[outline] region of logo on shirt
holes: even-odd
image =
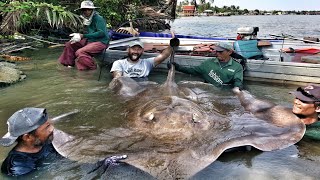
[[[233,69],[227,69],[228,71],[235,72],[235,70]]]
[[[220,84],[221,84],[222,86],[223,82],[218,75],[214,72],[212,71],[214,70],[211,70],[208,75],[215,81]]]
[[[142,71],[141,69],[133,68],[129,68],[126,72],[126,74],[129,74],[131,78],[132,77],[139,77],[141,75]]]

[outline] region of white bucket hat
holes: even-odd
[[[80,8],[79,8],[75,10],[86,9],[95,9],[100,7],[95,7],[92,1],[82,1],[81,4]]]

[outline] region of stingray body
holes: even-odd
[[[63,155],[72,159],[81,160],[95,159],[118,154],[127,154],[128,158],[124,161],[148,173],[157,179],[185,179],[189,178],[212,163],[226,150],[230,148],[249,145],[264,151],[269,151],[288,147],[301,139],[305,131],[305,126],[289,109],[256,99],[246,91],[233,90],[244,108],[243,114],[234,116],[227,116],[211,109],[202,102],[203,96],[188,87],[191,83],[193,87],[201,87],[204,83],[187,82],[177,85],[174,80],[175,72],[173,65],[168,74],[166,82],[160,85],[154,84],[141,84],[128,77],[122,77],[113,79],[109,86],[113,90],[118,94],[120,99],[126,102],[126,124],[121,127],[107,130],[93,137],[83,137],[79,138],[68,135],[60,131],[56,131],[55,138],[54,143],[57,150]]]

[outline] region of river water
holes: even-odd
[[[176,20],[172,25],[172,30],[178,34],[191,35],[196,35],[210,37],[230,37],[235,38],[237,35],[237,29],[240,27],[259,27],[258,37],[269,37],[270,34],[280,35],[285,34],[291,35],[299,38],[307,36],[315,37],[319,38],[320,34],[320,16],[316,15],[312,16],[302,15],[279,15],[275,16],[228,16],[224,17],[214,16],[192,17],[184,17]]]
[[[111,74],[104,70],[101,80],[97,81],[99,71],[80,72],[74,69],[65,68],[57,64],[57,58],[63,49],[42,49],[38,51],[28,51],[23,55],[33,57],[31,61],[17,63],[26,75],[27,79],[17,84],[0,89],[0,136],[4,135],[7,131],[6,121],[10,115],[19,109],[30,106],[47,108],[51,118],[78,108],[79,113],[65,118],[54,125],[58,128],[64,130],[91,135],[103,129],[110,129],[120,126],[123,121],[122,105],[107,88],[111,78]],[[318,142],[303,140],[297,144],[284,149],[270,152],[261,152],[257,151],[224,153],[220,158],[202,171],[195,175],[192,179],[294,179],[320,179],[320,146]],[[229,17],[202,17],[182,18],[175,21],[172,27],[178,34],[222,36],[236,36],[235,30],[241,26],[260,26],[260,35],[266,35],[271,32],[275,34],[280,33],[287,33],[299,37],[307,35],[318,36],[320,16],[231,16]],[[297,86],[280,84],[245,82],[245,88],[257,97],[268,100],[281,105],[290,107],[294,98],[288,92],[297,88]],[[47,166],[26,178],[31,179],[91,179],[85,176],[88,169],[70,162],[63,161]],[[136,169],[121,166],[109,170],[107,177],[114,177],[110,179],[150,179],[148,175]],[[160,83],[166,79],[166,72],[155,70],[148,79]],[[0,161],[2,162],[11,148],[0,147]],[[200,79],[182,74],[177,74],[176,80],[198,80]],[[8,179],[1,174],[0,179]]]

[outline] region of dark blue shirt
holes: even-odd
[[[35,170],[39,167],[45,162],[43,161],[53,160],[60,156],[53,146],[52,143],[46,143],[39,152],[35,153],[28,153],[16,151],[15,149],[12,149],[9,153],[7,157],[2,164],[1,169],[2,173],[6,174],[10,176],[18,176],[27,174]]]

